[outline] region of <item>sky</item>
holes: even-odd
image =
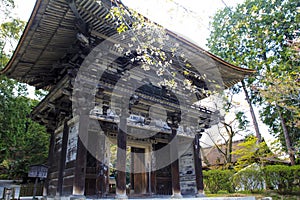
[[[225,3],[228,6],[234,6],[238,3],[241,3],[245,0],[122,0],[123,3],[129,7],[134,9],[145,16],[170,30],[180,34],[197,44],[201,47],[207,49],[205,46],[206,42],[206,39],[209,35],[209,25],[210,17],[213,16],[216,11],[225,7]],[[15,0],[15,1],[17,7],[14,12],[23,20],[26,21],[29,19],[30,15],[36,0]]]
[[[223,9],[225,5],[230,6],[236,6],[237,3],[241,3],[245,0],[177,0],[123,0],[124,4],[125,4],[134,9],[158,23],[171,30],[184,36],[191,41],[197,44],[201,47],[207,49],[205,45],[206,43],[206,39],[209,35],[209,25],[210,17],[219,9]]]
[[[208,50],[206,46],[206,40],[209,36],[209,22],[216,11],[225,7],[226,6],[234,7],[239,3],[241,3],[245,0],[122,0],[124,4],[136,10],[143,15],[168,29],[181,35],[197,44],[201,47]],[[26,22],[29,18],[36,0],[15,0],[16,5],[15,14]],[[258,118],[261,131],[263,136],[268,143],[272,142],[275,139],[268,133],[268,129]],[[240,103],[240,107],[244,107],[246,111],[250,111],[242,93],[236,100]],[[250,122],[251,120],[249,112],[245,112]],[[258,109],[255,109],[257,115],[258,117]]]

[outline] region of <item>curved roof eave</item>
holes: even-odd
[[[167,33],[177,38],[186,44],[193,48],[194,48],[213,59],[214,60],[222,64],[227,67],[232,69],[235,70],[242,72],[248,75],[250,75],[256,72],[256,70],[244,68],[239,67],[227,62],[215,55],[197,45],[181,36],[171,31],[167,30]]]
[[[30,36],[31,33],[34,33],[35,29],[34,25],[35,25],[36,21],[41,19],[46,12],[46,8],[49,3],[49,0],[37,0],[33,11],[30,18],[20,39],[16,49],[12,57],[8,63],[5,68],[0,71],[0,74],[5,74],[10,77],[15,78],[22,82],[31,82],[27,80],[23,76],[19,77],[19,74],[13,76],[13,74],[18,72],[16,72],[19,65],[18,61],[20,54],[21,50],[25,52],[31,47],[27,43],[27,46],[24,41],[27,40],[28,43],[32,41],[32,35]],[[211,58],[215,61],[222,65],[222,67],[226,67],[230,72],[231,70],[244,77],[250,75],[254,74],[256,72],[255,70],[238,67],[227,62],[205,50],[184,38],[173,32],[167,30],[167,33],[173,37],[179,40],[188,46],[198,51]]]
[[[17,56],[19,52],[22,47],[24,41],[28,34],[29,30],[30,30],[35,18],[36,18],[38,12],[41,4],[41,2],[45,2],[48,0],[37,0],[28,22],[27,23],[21,37],[13,54],[7,65],[6,64],[5,68],[0,71],[0,74],[5,74],[9,73],[10,70],[14,70],[12,69],[12,65]]]

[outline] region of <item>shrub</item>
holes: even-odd
[[[260,192],[266,188],[269,189],[274,190],[280,194],[300,193],[300,165],[291,166],[279,165],[270,165],[262,168],[257,165],[252,166],[244,169],[234,174],[234,172],[230,170],[217,170],[203,171],[205,190],[209,190],[212,194],[228,192],[231,193],[236,190],[250,192]]]
[[[293,183],[294,187],[293,186],[294,190],[292,190],[299,193],[300,191],[300,165],[294,165],[296,166],[292,166],[291,169],[294,175],[294,179]]]
[[[231,193],[232,192],[234,192],[234,189],[231,183],[231,179],[234,173],[230,170],[211,170],[209,171],[205,171],[203,172],[204,182],[206,189],[210,191],[212,193],[218,193],[218,191],[223,190],[225,190]]]
[[[264,179],[262,171],[259,169],[248,168],[240,171],[233,175],[233,183],[235,187],[236,190],[243,191],[248,191],[255,192],[262,191],[264,188]]]
[[[278,193],[282,194],[286,194],[292,192],[294,181],[295,176],[294,172],[297,171],[297,167],[294,168],[292,167],[281,165],[269,165],[271,166],[267,166],[263,169],[265,177],[266,185],[268,189],[276,190]]]

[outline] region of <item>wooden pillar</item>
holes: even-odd
[[[48,170],[47,179],[45,181],[43,189],[43,197],[46,198],[49,194],[49,185],[50,173],[52,169],[52,166],[54,154],[55,137],[54,131],[51,131],[50,141],[48,153],[48,162],[47,160]]]
[[[156,171],[152,170],[154,171],[151,171],[151,188],[150,195],[155,194],[156,194]]]
[[[202,167],[202,163],[200,149],[201,148],[200,143],[200,139],[202,135],[200,134],[196,134],[194,140],[193,146],[194,152],[194,160],[195,168],[196,182],[197,192],[196,196],[198,197],[202,197],[205,196],[203,192],[204,190],[203,178]]]
[[[117,172],[116,183],[116,198],[119,199],[126,199],[128,198],[126,194],[126,157],[127,137],[127,114],[124,109],[122,109],[121,113],[119,126],[117,138],[117,159],[116,168]]]
[[[97,166],[97,178],[96,182],[97,186],[97,192],[98,196],[103,197],[107,194],[108,190],[107,189],[107,183],[109,176],[108,171],[108,167],[104,161],[105,159],[106,143],[106,139],[105,141],[106,136],[102,133],[96,132],[98,133],[93,133],[93,142],[93,146],[95,146],[95,150],[90,148],[89,149],[95,152],[96,152]]]
[[[151,190],[150,194],[156,194],[156,159],[154,151],[156,151],[155,146],[156,145],[152,144],[151,155],[151,163],[152,161],[151,166]]]
[[[150,156],[151,165],[150,163],[151,170],[150,168],[151,175],[150,180],[150,192],[149,190],[150,195],[155,194],[156,192],[156,158],[154,153],[155,149],[154,144],[151,145]]]
[[[78,136],[77,149],[75,165],[74,173],[73,190],[71,200],[74,199],[85,199],[85,182],[86,168],[87,150],[85,146],[84,145],[83,141],[86,142],[88,135],[88,128],[89,116],[85,114],[81,114],[79,117],[79,125]]]
[[[177,132],[177,128],[175,127],[171,127],[172,129],[171,140],[169,144],[170,145],[170,149],[171,161],[173,161],[171,164],[172,183],[172,198],[182,198],[180,186],[179,168],[178,151],[178,143]]]
[[[134,161],[134,147],[130,147],[130,160],[131,158],[130,163],[131,172],[130,175],[130,193],[134,193],[135,186],[134,181],[134,166],[135,168]]]
[[[63,188],[63,179],[66,161],[67,147],[68,142],[69,128],[67,122],[67,120],[65,120],[63,130],[62,146],[60,158],[59,163],[58,180],[57,187],[56,196],[62,196]]]

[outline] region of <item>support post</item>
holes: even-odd
[[[77,199],[81,200],[85,200],[86,199],[84,195],[85,193],[85,182],[86,168],[87,150],[84,145],[83,141],[87,140],[88,135],[89,117],[87,114],[81,114],[79,118],[79,125],[78,136],[77,149],[75,167],[74,172],[73,191],[72,195],[71,200]]]
[[[197,133],[195,136],[193,144],[194,154],[195,173],[196,177],[196,184],[197,190],[196,197],[203,197],[205,196],[204,193],[203,174],[202,171],[202,163],[200,151],[201,146],[200,145],[200,139],[202,135],[202,134]]]
[[[51,131],[50,141],[48,155],[48,159],[47,163],[48,167],[48,171],[46,180],[44,184],[43,191],[43,199],[47,199],[47,197],[49,194],[49,187],[50,173],[52,169],[53,157],[54,153],[55,137],[54,131]]]
[[[155,194],[156,192],[156,167],[155,169],[156,163],[156,159],[154,151],[156,150],[154,146],[156,145],[152,144],[151,157],[151,163],[152,161],[151,166],[151,191],[150,195]]]
[[[151,190],[150,195],[156,194],[156,173],[157,172],[153,171],[151,173]]]
[[[58,181],[57,186],[56,196],[58,197],[62,196],[63,188],[63,182],[65,167],[66,160],[67,146],[68,142],[69,128],[67,122],[67,120],[65,120],[63,130],[62,146],[60,158],[59,165]]]
[[[89,142],[90,140],[92,146],[88,149],[92,152],[96,152],[96,159],[97,164],[96,166],[97,170],[96,187],[97,191],[97,195],[100,197],[105,197],[108,191],[107,190],[107,180],[109,175],[108,172],[108,167],[104,161],[105,160],[105,156],[106,142],[104,134],[99,130],[98,132],[94,133],[90,133],[91,138],[89,138]]]
[[[173,141],[170,141],[170,151],[171,161],[173,161],[171,164],[172,183],[172,197],[170,198],[182,198],[180,186],[179,168],[178,151],[178,144],[177,131],[177,127],[175,126],[170,128],[172,129],[171,139]]]
[[[37,177],[36,176],[35,181],[34,187],[32,200],[36,200],[37,199],[36,196],[37,187],[38,181],[39,178]]]
[[[121,111],[120,121],[119,126],[117,138],[117,161],[116,166],[117,170],[116,185],[116,198],[119,199],[126,199],[128,198],[126,194],[126,157],[127,137],[127,112],[126,114],[124,107]]]

